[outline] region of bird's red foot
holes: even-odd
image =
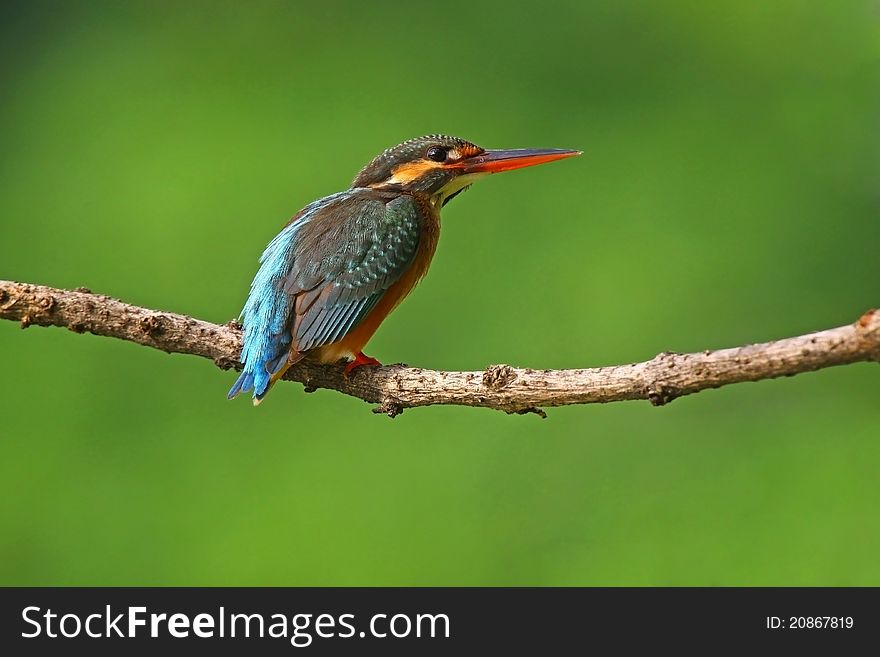
[[[359,352],[353,361],[351,361],[344,367],[343,376],[348,379],[352,371],[356,368],[363,366],[381,366],[380,362],[372,357],[366,356],[363,352]]]

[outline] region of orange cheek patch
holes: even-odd
[[[407,184],[421,177],[430,170],[440,167],[441,164],[426,160],[411,162],[400,165],[393,170],[393,175],[388,181],[399,184]]]

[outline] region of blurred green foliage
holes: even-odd
[[[375,153],[405,138],[441,130],[493,147],[572,147],[586,150],[577,160],[492,177],[447,206],[440,247],[429,277],[384,325],[367,351],[382,360],[445,369],[479,369],[496,361],[535,367],[589,366],[643,360],[662,350],[689,351],[760,341],[846,323],[880,300],[878,189],[880,105],[880,13],[873,2],[545,2],[526,5],[448,0],[442,3],[276,2],[6,2],[0,25],[0,277],[69,288],[81,285],[137,303],[223,323],[238,314],[262,249],[287,218],[312,199],[342,189]],[[235,376],[195,357],[171,356],[124,342],[2,322],[0,328],[3,374],[0,467],[0,584],[520,585],[880,585],[880,402],[880,368],[866,364],[698,394],[657,410],[642,402],[551,410],[548,420],[463,408],[417,408],[391,422],[357,400],[326,391],[306,396],[298,384],[281,384],[259,409],[224,398]]]

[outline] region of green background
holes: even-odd
[[[880,13],[873,2],[543,2],[532,5],[446,1],[442,3],[144,2],[4,2],[0,53],[0,278],[95,290],[141,304],[224,323],[238,314],[262,249],[288,217],[311,200],[346,187],[358,169],[380,150],[415,135],[447,131],[489,147],[563,147],[584,149],[584,157],[484,180],[445,209],[441,244],[429,276],[380,330],[366,351],[381,360],[444,369],[479,369],[496,362],[543,368],[614,364],[650,358],[661,350],[691,351],[767,340],[848,323],[880,299],[878,168],[880,160]],[[103,338],[1,322],[0,583],[84,585],[880,585],[880,368],[870,363],[702,393],[658,409],[644,402],[551,409],[547,420],[451,406],[410,410],[395,420],[371,414],[369,405],[328,390],[305,396],[299,384],[280,384],[260,408],[224,397],[235,376],[206,361]]]

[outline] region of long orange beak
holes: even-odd
[[[462,168],[465,173],[496,173],[550,162],[582,154],[582,151],[562,149],[513,149],[511,150],[494,150],[486,151],[479,155],[463,160],[458,166]]]

